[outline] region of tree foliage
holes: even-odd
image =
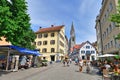
[[[0,36],[5,36],[7,41],[9,41],[14,45],[20,46],[23,47],[32,49],[35,48],[31,43],[34,42],[35,36],[35,34],[30,27],[31,23],[30,25],[30,18],[28,13],[27,15],[27,6],[25,0],[11,0],[11,2],[9,2],[6,0],[1,0],[0,3],[0,9],[3,11],[0,11],[0,16],[1,14],[0,21],[0,29],[2,32],[1,34],[0,32]]]
[[[115,26],[120,28],[120,0],[118,0],[117,13],[116,13],[112,15],[111,15],[110,19],[111,21],[116,23],[116,25]],[[114,38],[116,39],[120,39],[120,33]]]
[[[118,0],[117,13],[112,15],[111,17],[111,21],[118,23],[116,24],[119,25],[120,23],[120,0]],[[120,26],[118,26],[118,27],[119,27]]]
[[[0,37],[3,36],[4,36],[8,39],[6,40],[10,40],[11,42],[12,38],[9,36],[14,35],[13,31],[16,30],[16,26],[15,22],[12,18],[12,12],[10,12],[10,8],[9,8],[7,0],[0,0],[0,29],[1,33],[0,31]]]

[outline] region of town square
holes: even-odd
[[[0,0],[0,58],[0,80],[120,80],[120,0],[72,0],[68,1],[66,0]]]

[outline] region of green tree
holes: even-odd
[[[6,0],[0,0],[0,32],[1,30],[0,35],[1,38],[3,36],[7,38],[5,39],[10,42],[14,45],[15,45],[27,48],[33,49],[36,48],[32,45],[31,44],[33,41],[34,43],[35,35],[35,34],[30,27],[30,18],[28,14],[27,13],[27,6],[25,0],[11,0],[11,2],[9,2]]]
[[[0,37],[4,36],[5,38],[6,36],[7,40],[12,41],[11,35],[12,37],[14,35],[14,31],[17,29],[15,23],[14,19],[13,21],[12,18],[12,12],[11,14],[10,9],[8,5],[8,1],[6,0],[0,0]]]
[[[113,14],[111,17],[111,21],[116,22],[116,27],[120,27],[120,0],[118,0],[117,13]]]
[[[120,29],[120,0],[118,0],[117,13],[113,14],[110,18],[111,21],[114,22],[115,22],[117,28],[118,26]],[[120,39],[120,32],[116,37],[115,35],[115,39]]]
[[[35,34],[30,27],[30,18],[28,13],[27,15],[27,6],[25,0],[11,0],[11,4],[8,6],[10,6],[10,10],[12,13],[12,19],[16,22],[17,28],[18,29],[14,30],[15,35],[11,37],[13,37],[13,39],[12,44],[15,45],[23,47],[32,49],[33,47],[34,49],[33,45],[30,44],[33,42],[34,42],[35,36]]]

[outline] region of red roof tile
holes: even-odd
[[[63,29],[64,25],[60,25],[62,26],[55,26],[47,28],[42,28],[40,29],[36,32],[34,33],[38,33],[45,32],[57,31],[61,30],[62,27]]]
[[[76,49],[80,49],[80,45],[76,45],[72,48]]]
[[[76,49],[80,49],[82,47],[84,46],[82,45],[86,44],[84,42],[80,44],[77,44],[72,48]]]

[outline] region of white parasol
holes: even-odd
[[[99,57],[113,57],[117,55],[111,54],[106,54],[98,56]]]

